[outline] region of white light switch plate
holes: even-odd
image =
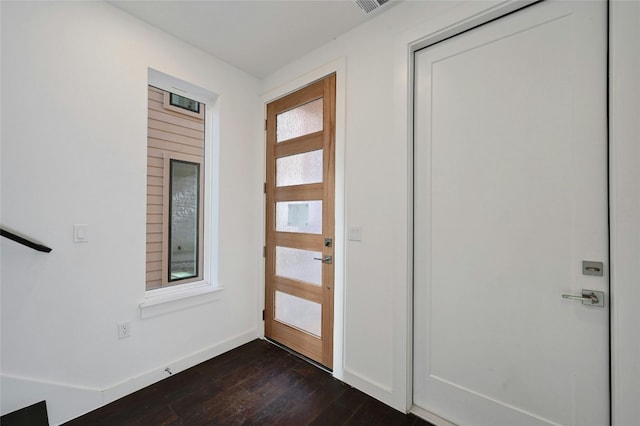
[[[362,228],[361,226],[357,226],[353,225],[355,226],[349,226],[348,231],[348,240],[351,241],[362,241]]]
[[[74,243],[84,242],[88,242],[88,225],[86,224],[75,224],[74,227]]]

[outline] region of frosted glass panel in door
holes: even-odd
[[[276,203],[276,231],[283,232],[312,233],[317,234],[322,233],[322,201],[315,200],[303,201],[279,202]]]
[[[301,136],[323,130],[323,99],[321,98],[277,115],[276,128],[276,142],[280,142]]]
[[[323,178],[323,150],[316,150],[299,154],[278,158],[276,161],[276,187],[316,183],[322,182]]]
[[[301,281],[320,286],[322,277],[322,267],[323,263],[318,259],[322,257],[322,253],[320,252],[297,249],[285,247],[276,246],[276,275],[282,277]]]
[[[275,318],[280,321],[320,337],[321,335],[321,305],[317,303],[278,291],[275,291]]]

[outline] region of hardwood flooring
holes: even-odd
[[[274,345],[262,340],[255,340],[210,360],[184,371],[69,422],[68,426],[97,425],[173,425],[401,425],[429,425],[431,424],[412,415],[406,415],[395,410],[334,378],[330,374]]]

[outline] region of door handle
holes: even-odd
[[[581,301],[585,305],[601,307],[604,307],[604,292],[600,291],[587,290],[583,289],[582,291],[582,295],[578,295],[562,294],[562,298],[572,300]]]
[[[323,263],[328,264],[332,264],[332,256],[331,256],[328,255],[323,258],[314,258],[314,260],[317,260],[322,262]]]

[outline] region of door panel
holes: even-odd
[[[297,249],[296,248],[276,246],[275,255],[276,260],[275,273],[278,278],[287,278],[300,281],[317,286],[321,286],[322,282],[322,263],[315,260],[322,256],[322,252]]]
[[[287,232],[322,234],[322,200],[307,200],[305,201],[282,201],[276,202],[276,231]]]
[[[603,425],[609,423],[608,370],[608,278],[582,275],[582,260],[608,262],[606,102],[606,4],[602,2],[542,2],[416,53],[415,225],[414,404],[460,424],[489,425]],[[562,294],[580,294],[583,288],[605,292],[605,308],[592,307],[562,298]]]
[[[283,112],[276,113],[276,142],[279,143],[323,130],[323,98],[319,98]]]
[[[319,149],[313,151],[277,158],[276,163],[276,187],[298,185],[322,182],[323,166],[323,150]]]
[[[332,369],[333,347],[333,307],[334,185],[335,77],[332,75],[267,105],[266,260],[265,336],[286,346]]]
[[[321,304],[307,299],[291,295],[285,292],[275,291],[275,319],[281,322],[321,338]]]

